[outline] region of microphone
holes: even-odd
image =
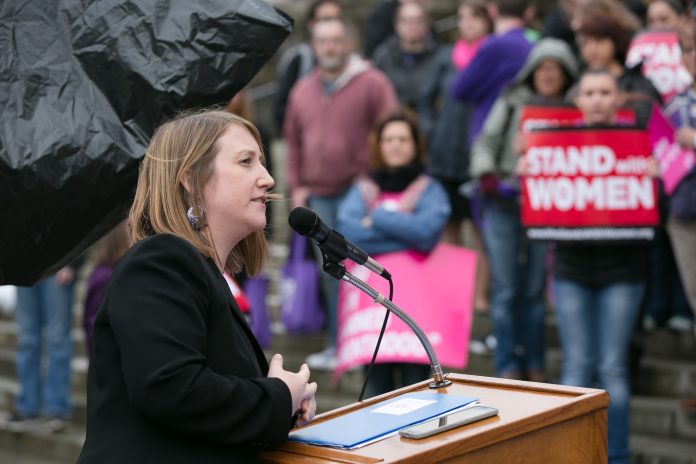
[[[298,233],[316,241],[324,253],[335,259],[341,260],[348,258],[391,281],[391,275],[380,265],[369,257],[367,253],[344,238],[340,233],[324,224],[315,212],[307,208],[297,207],[291,211],[288,220],[291,227]],[[343,269],[339,273],[334,269],[327,268],[327,260],[324,264],[324,270],[331,275],[340,280],[344,280],[362,291],[402,320],[415,334],[424,348],[429,359],[433,376],[433,382],[429,384],[429,388],[434,389],[449,386],[452,382],[446,378],[436,353],[426,335],[419,325],[404,311],[367,284]]]
[[[391,277],[390,273],[370,257],[365,251],[353,244],[337,231],[327,226],[314,211],[303,207],[297,207],[291,211],[288,220],[291,227],[298,233],[316,241],[319,246],[329,253],[340,260],[348,258],[357,263],[364,266],[373,272],[387,279]]]

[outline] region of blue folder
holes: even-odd
[[[406,427],[460,408],[477,400],[478,398],[430,392],[411,392],[396,397],[315,425],[311,425],[290,433],[288,440],[297,442],[348,449],[356,448],[366,443],[391,434]]]

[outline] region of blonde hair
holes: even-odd
[[[229,126],[235,124],[245,127],[252,134],[263,153],[259,132],[253,124],[238,115],[218,110],[204,110],[191,113],[184,113],[160,126],[154,133],[140,167],[134,202],[129,213],[130,232],[133,243],[153,235],[163,233],[173,234],[189,242],[205,256],[209,257],[231,274],[236,274],[244,267],[251,276],[260,271],[267,253],[267,245],[263,230],[254,232],[239,242],[226,258],[223,266],[215,252],[213,238],[207,226],[200,233],[193,230],[187,219],[187,209],[200,204],[202,190],[213,174],[214,160],[218,150],[218,140]],[[183,179],[188,180],[190,192],[184,189]]]

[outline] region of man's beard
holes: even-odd
[[[336,71],[340,69],[344,65],[346,60],[344,56],[338,55],[333,56],[323,57],[317,57],[317,61],[320,68],[327,71]]]

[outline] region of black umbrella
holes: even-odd
[[[152,132],[163,119],[183,109],[227,101],[257,73],[291,31],[292,19],[261,0],[208,0],[199,3],[188,0],[67,0],[9,0],[0,6],[0,284],[30,285],[72,260],[124,217],[132,199],[138,165]]]

